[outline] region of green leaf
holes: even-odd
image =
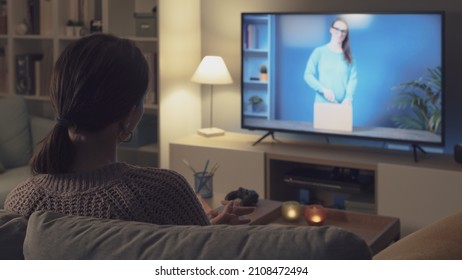
[[[440,66],[433,68],[427,68],[428,76],[424,77],[420,77],[415,80],[401,83],[392,87],[392,91],[397,91],[395,98],[390,102],[390,107],[400,110],[407,110],[411,109],[412,114],[405,113],[396,115],[391,118],[393,123],[400,128],[417,129],[430,131],[436,133],[441,132],[441,105],[442,83],[442,72]]]

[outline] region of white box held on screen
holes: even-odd
[[[324,103],[314,102],[314,129],[334,130],[348,132],[352,132],[352,125],[353,121],[352,106],[350,105],[339,104],[329,103]]]

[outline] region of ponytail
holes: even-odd
[[[31,170],[32,174],[36,175],[39,174],[53,174],[66,173],[70,172],[71,165],[74,161],[75,155],[75,148],[68,135],[68,127],[56,124],[47,136],[47,137],[42,140],[40,149],[35,153],[30,162]]]

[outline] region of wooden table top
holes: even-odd
[[[326,226],[336,226],[350,231],[363,238],[370,247],[373,254],[375,254],[387,247],[394,241],[398,240],[400,235],[400,222],[398,218],[342,210],[326,208],[326,220],[323,225]],[[251,224],[256,225],[276,224],[285,225],[308,226],[303,216],[297,222],[289,222],[283,219],[281,215],[281,208],[282,202],[269,200],[260,200],[255,212],[247,217],[251,219]]]

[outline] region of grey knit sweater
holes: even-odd
[[[124,163],[114,163],[95,171],[83,173],[51,175],[44,174],[32,177],[12,190],[5,201],[4,208],[28,217],[36,210],[46,210],[64,214],[137,221],[167,225],[175,224],[180,225],[208,225],[209,221],[192,189],[184,178],[176,172],[162,169],[135,166]]]

